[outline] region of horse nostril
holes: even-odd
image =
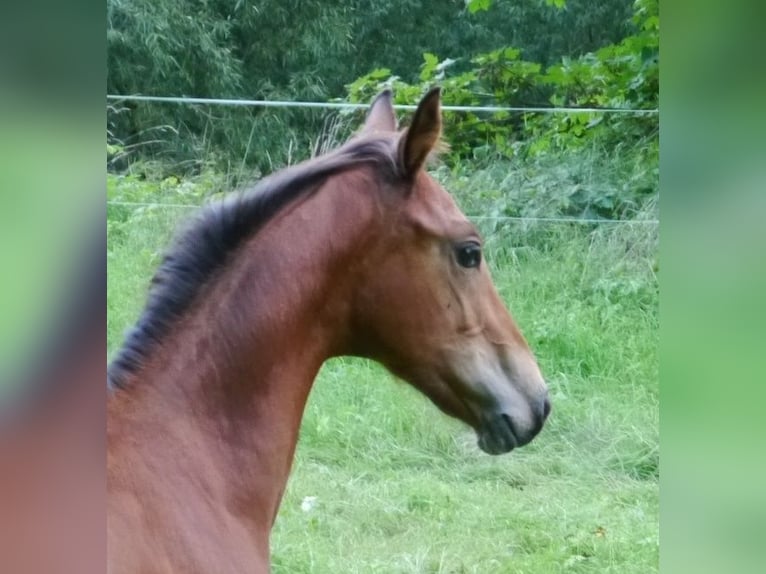
[[[546,394],[545,397],[533,404],[532,410],[534,419],[530,440],[532,436],[534,436],[541,431],[551,410],[551,404]]]

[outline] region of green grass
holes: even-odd
[[[397,573],[645,573],[658,571],[659,432],[658,427],[658,324],[656,264],[657,230],[653,225],[603,225],[597,228],[566,224],[481,223],[487,239],[486,254],[499,289],[536,354],[550,385],[554,412],[542,433],[528,446],[507,456],[491,457],[478,451],[472,431],[442,414],[422,396],[369,361],[342,358],[327,363],[319,375],[307,407],[293,471],[272,537],[274,574]],[[149,276],[182,209],[151,208],[140,213],[111,211],[109,235],[108,325],[110,350],[119,345],[120,335],[140,310]],[[301,508],[306,497],[315,497],[311,510]]]

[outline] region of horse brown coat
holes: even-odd
[[[110,574],[269,572],[269,536],[290,471],[304,407],[314,379],[324,361],[339,354],[374,358],[427,395],[440,409],[476,428],[480,448],[495,455],[526,444],[539,432],[549,411],[546,387],[533,356],[494,287],[486,265],[480,259],[481,238],[450,197],[423,169],[426,158],[437,147],[441,131],[440,95],[437,88],[423,98],[409,128],[398,133],[390,93],[384,92],[373,103],[363,130],[339,150],[279,173],[234,200],[210,207],[170,252],[158,272],[143,316],[109,368],[111,394],[108,405],[108,531]]]

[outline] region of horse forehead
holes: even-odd
[[[458,206],[451,194],[444,189],[439,183],[430,176],[424,173],[418,180],[416,197],[418,210],[434,219],[439,221],[445,225],[450,225],[468,223],[468,219]]]

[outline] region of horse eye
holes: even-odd
[[[481,262],[481,247],[477,243],[471,242],[457,246],[455,251],[458,264],[463,267],[468,268],[475,268],[479,266]]]

